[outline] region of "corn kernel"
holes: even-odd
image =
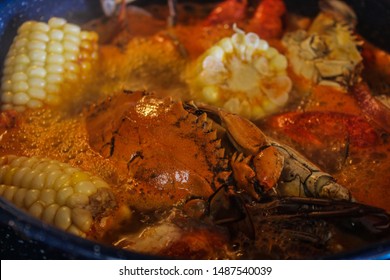
[[[64,41],[72,43],[76,45],[77,46],[79,46],[81,42],[81,41],[80,37],[74,34],[70,34],[68,33],[64,35]]]
[[[40,201],[37,201],[33,203],[28,210],[29,213],[33,216],[37,218],[41,218],[42,212],[43,214],[44,207]]]
[[[24,206],[24,198],[26,195],[27,189],[23,188],[19,188],[15,194],[13,200],[13,201],[17,207],[23,208]],[[5,188],[7,187],[5,185],[1,185]]]
[[[49,65],[52,64],[56,64],[61,65],[65,63],[65,58],[60,54],[52,53],[50,54],[49,54],[47,58],[47,62]]]
[[[16,38],[15,36],[14,48],[18,50],[19,49],[23,48],[28,45],[29,40],[26,38],[17,36]]]
[[[36,31],[40,31],[44,33],[47,33],[50,29],[50,27],[46,24],[42,22],[37,22],[32,26],[32,30]]]
[[[76,36],[80,36],[79,35],[81,31],[80,27],[76,25],[72,24],[67,24],[69,23],[65,24],[63,28],[64,32],[76,35]]]
[[[88,195],[88,196],[96,192],[97,190],[97,188],[92,182],[88,181],[83,181],[78,183],[77,183],[74,188],[77,193]]]
[[[61,42],[56,41],[52,40],[48,43],[47,51],[51,53],[61,54],[63,51],[63,44],[62,46]]]
[[[39,50],[33,50],[29,52],[29,57],[33,62],[37,61],[38,62],[45,62],[47,54],[45,51]]]
[[[5,61],[4,64],[5,67],[9,66],[13,66],[15,63],[15,61],[16,57],[14,56],[8,56]]]
[[[30,66],[27,70],[26,72],[28,77],[44,78],[46,75],[46,69],[41,67],[35,66]]]
[[[27,189],[26,195],[24,199],[24,206],[28,209],[32,204],[38,200],[40,194],[40,190],[30,189],[28,191]]]
[[[44,105],[43,104],[40,100],[36,100],[32,99],[28,101],[27,106],[28,108],[35,109],[40,108]]]
[[[25,73],[21,72],[17,72],[15,73],[11,76],[12,82],[16,83],[22,81],[26,81],[28,77]]]
[[[39,200],[43,202],[44,205],[50,205],[54,203],[55,202],[55,198],[56,194],[55,190],[51,189],[48,189],[46,188],[42,190],[40,194]]]
[[[44,42],[35,40],[30,41],[27,45],[27,49],[30,50],[43,50],[43,52],[46,48],[46,44]]]
[[[12,88],[12,82],[9,78],[7,81],[6,79],[3,83],[2,81],[1,88],[1,90],[4,92],[10,91]]]
[[[48,72],[48,73],[53,74],[57,74],[61,76],[62,78],[62,75],[61,75],[64,71],[64,69],[62,65],[60,64],[55,63],[51,64],[47,64],[46,67],[46,68]]]
[[[7,188],[9,186],[3,185],[0,184],[0,197],[2,195]]]
[[[64,32],[62,30],[56,29],[52,29],[49,34],[50,39],[56,41],[62,41],[64,36]]]
[[[11,186],[7,188],[3,193],[4,194],[2,194],[5,199],[12,201],[17,190],[17,187],[13,186]]]
[[[10,66],[6,66],[8,67],[5,67],[3,71],[3,75],[8,76],[12,75],[14,72],[14,68]]]
[[[40,31],[34,31],[29,34],[29,40],[35,40],[44,42],[48,42],[49,40],[49,36],[47,34]]]
[[[64,50],[65,52],[76,53],[79,51],[79,46],[76,44],[70,41],[65,41],[63,42]]]
[[[66,207],[67,206],[63,206],[58,209],[54,219],[54,224],[60,228],[64,230],[66,230],[72,223],[71,216],[71,212],[70,208]]]
[[[46,78],[47,85],[47,89],[52,88],[54,88],[54,92],[58,92],[59,91],[59,87],[58,85],[64,81],[64,79],[62,75],[55,73],[48,73],[47,77]],[[53,90],[48,90],[49,92],[53,92]]]
[[[92,223],[93,220],[90,212],[84,209],[79,208],[75,208],[74,210],[73,208],[71,215],[72,215],[72,219],[74,222],[75,226],[85,232],[86,231],[91,227]]]
[[[54,18],[49,19],[48,24],[51,28],[61,28],[66,24],[66,20],[65,19],[53,17]]]
[[[12,101],[15,105],[23,105],[27,104],[27,103],[30,99],[30,98],[26,93],[22,92],[16,92],[18,93],[14,94]]]
[[[1,101],[4,103],[10,103],[12,102],[13,94],[11,91],[6,91],[5,93],[4,91],[1,97]]]
[[[29,167],[21,167],[23,168],[19,168],[15,173],[13,178],[12,185],[17,186],[21,185],[21,182],[23,178],[26,174],[28,172],[31,170]]]
[[[28,84],[30,88],[35,88],[40,89],[44,88],[46,84],[46,80],[42,78],[33,77],[28,80]]]
[[[57,212],[60,207],[58,204],[57,204],[54,203],[45,208],[45,209],[41,217],[43,221],[48,223],[53,224],[54,222],[54,218]]]
[[[29,32],[31,29],[31,27],[36,23],[33,21],[29,21],[24,23],[23,23],[19,29],[18,30],[18,34],[25,32]]]
[[[64,51],[64,57],[66,61],[77,61],[78,57],[77,53],[73,52],[66,51],[65,53]]]

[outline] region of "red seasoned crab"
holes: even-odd
[[[226,159],[220,141],[210,122],[208,122],[205,115],[199,117],[186,111],[180,103],[165,99],[160,99],[144,93],[138,92],[134,93],[121,94],[104,102],[93,109],[87,120],[87,127],[90,139],[90,145],[104,157],[116,163],[119,173],[127,175],[129,181],[123,183],[122,194],[131,205],[141,210],[164,208],[178,203],[193,197],[200,197],[205,198],[211,195],[221,184],[225,182],[229,173]]]
[[[139,92],[131,92],[117,95],[92,108],[87,119],[87,128],[90,147],[115,164],[120,175],[125,178],[120,184],[120,195],[129,205],[141,211],[165,208],[185,202],[192,198],[208,199],[221,186],[232,185],[256,201],[265,195],[284,195],[326,197],[350,200],[349,192],[334,181],[331,176],[322,172],[315,166],[290,149],[268,139],[253,123],[239,116],[205,105],[198,107],[192,104],[184,104],[167,99],[160,99],[150,94]],[[212,115],[225,129],[207,117]],[[225,147],[234,151],[225,154]]]

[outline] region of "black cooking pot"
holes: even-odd
[[[157,257],[138,254],[89,241],[67,233],[44,223],[22,212],[4,199],[0,198],[0,253],[1,259],[148,259]],[[18,27],[26,20],[36,20],[45,21],[54,16],[63,17],[71,22],[80,24],[102,15],[99,0],[64,0],[60,1],[42,0],[16,1],[8,0],[1,0],[0,5],[0,71],[7,52]],[[390,0],[375,1],[357,0],[345,1],[352,6],[358,15],[358,31],[368,40],[386,50],[390,51],[390,31],[387,27],[390,16]],[[334,256],[331,258],[356,259],[390,259],[390,242],[388,241],[341,255]],[[293,11],[308,16],[314,16],[318,11],[317,1],[299,0],[285,0],[289,11]],[[139,6],[153,1],[139,0]]]

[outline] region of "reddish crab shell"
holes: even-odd
[[[159,99],[143,92],[128,92],[108,99],[102,103],[91,108],[90,114],[87,118],[87,128],[91,148],[115,163],[120,174],[125,176],[127,180],[121,183],[121,194],[124,200],[135,208],[142,211],[164,208],[183,202],[194,197],[207,198],[222,184],[230,173],[227,168],[227,162],[220,141],[205,114],[199,117],[186,111],[181,102],[174,102],[168,99]]]

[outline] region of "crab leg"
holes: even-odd
[[[341,222],[346,224],[350,222],[352,226],[356,227],[361,226],[369,232],[373,234],[377,234],[389,232],[390,228],[390,215],[385,210],[378,208],[354,202],[340,201],[336,201],[328,199],[293,197],[285,197],[267,203],[257,204],[251,208],[252,212],[254,210],[263,215],[263,219],[273,220],[274,219],[281,219],[281,220],[301,217],[304,218],[345,219]]]
[[[276,194],[283,196],[315,197],[338,199],[350,201],[353,200],[349,191],[349,190],[337,183],[335,179],[330,174],[323,172],[315,165],[301,155],[296,151],[289,147],[273,141],[271,145],[277,149],[284,159],[284,167],[278,182],[277,187],[273,188]]]

